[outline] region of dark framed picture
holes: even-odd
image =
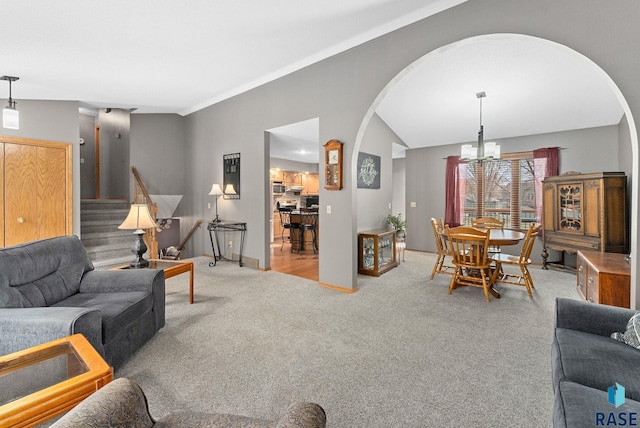
[[[357,188],[380,189],[380,170],[381,160],[380,156],[370,154],[363,152],[359,152],[357,163]]]

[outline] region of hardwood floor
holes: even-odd
[[[318,254],[313,254],[313,251],[301,251],[299,255],[295,252],[291,254],[289,242],[285,242],[284,247],[281,252],[281,242],[279,238],[276,238],[271,248],[270,256],[271,260],[271,270],[292,275],[316,281],[319,281],[319,261]]]

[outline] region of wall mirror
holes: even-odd
[[[223,180],[223,199],[240,199],[240,153],[235,153],[233,154],[228,154],[223,156],[224,175]]]

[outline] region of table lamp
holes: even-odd
[[[209,195],[211,195],[215,197],[215,206],[216,214],[215,218],[212,222],[220,222],[220,220],[218,216],[217,203],[219,196],[220,196],[224,194],[219,184],[213,184],[210,193],[209,191]]]
[[[136,255],[136,259],[129,264],[129,268],[148,268],[149,262],[143,258],[143,254],[147,251],[147,247],[143,240],[143,236],[145,233],[144,229],[156,228],[156,224],[153,219],[146,204],[132,204],[128,215],[122,224],[117,229],[133,229],[137,238],[132,248],[132,252]]]

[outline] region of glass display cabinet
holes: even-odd
[[[372,276],[379,276],[383,273],[397,266],[396,251],[396,230],[373,230],[359,233],[359,273]]]
[[[543,268],[547,270],[549,249],[561,251],[561,258],[564,253],[574,254],[580,250],[586,250],[602,252],[627,253],[629,248],[627,192],[627,178],[623,172],[602,172],[589,174],[567,173],[559,176],[545,177],[543,183],[543,222]],[[559,262],[564,264],[564,259]]]

